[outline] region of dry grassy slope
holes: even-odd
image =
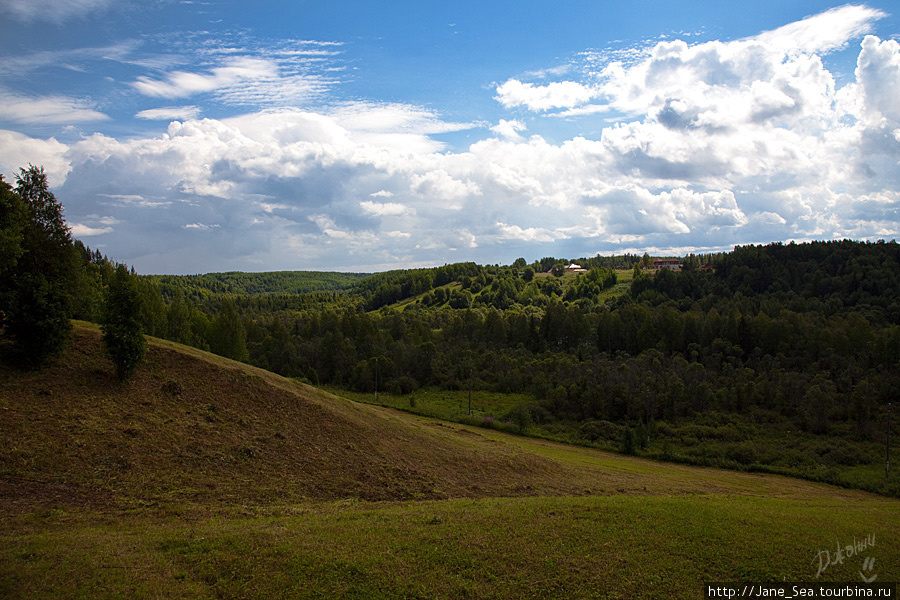
[[[47,503],[128,506],[166,502],[289,503],[307,498],[328,499],[352,497],[373,500],[572,492],[555,462],[466,431],[396,415],[375,407],[354,404],[252,367],[168,342],[152,340],[147,358],[131,382],[119,384],[104,353],[98,328],[77,323],[67,350],[57,362],[36,373],[23,373],[0,367],[0,464],[0,509],[28,508]]]

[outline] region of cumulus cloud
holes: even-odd
[[[506,240],[515,240],[529,242],[551,243],[559,239],[564,239],[568,237],[564,234],[556,233],[544,228],[529,227],[524,229],[517,225],[510,225],[500,222],[496,224],[499,231],[498,238]]]
[[[51,185],[59,185],[65,180],[72,167],[67,158],[68,146],[51,137],[47,140],[35,139],[14,131],[0,130],[0,173],[5,174],[8,182],[13,181],[20,168],[26,167],[30,164],[43,166]]]
[[[113,232],[113,227],[92,227],[81,224],[75,223],[71,225],[71,232],[74,238],[78,238],[95,236]]]
[[[364,201],[359,203],[360,208],[366,213],[377,216],[400,216],[414,213],[413,209],[397,203],[379,203],[371,201]]]
[[[50,164],[69,218],[87,234],[101,235],[107,249],[146,272],[210,270],[276,268],[378,269],[464,260],[495,261],[530,244],[554,244],[546,253],[576,257],[601,252],[699,250],[743,243],[821,237],[893,237],[900,234],[900,43],[866,34],[880,14],[864,7],[845,7],[748,39],[690,44],[677,39],[660,42],[640,53],[593,60],[603,68],[583,70],[584,81],[574,81],[575,69],[541,73],[542,78],[565,76],[570,81],[529,84],[513,78],[497,88],[497,101],[512,112],[531,109],[530,131],[546,116],[580,118],[604,112],[629,115],[626,121],[609,124],[596,135],[552,142],[537,134],[524,137],[525,123],[512,114],[492,125],[452,122],[431,109],[396,103],[358,102],[313,108],[271,107],[226,119],[200,119],[191,106],[146,110],[144,117],[173,119],[164,135],[118,139],[96,133],[67,145],[0,131],[0,165]],[[147,79],[149,87],[169,95],[211,93],[254,84],[259,70],[216,71],[237,64],[221,62],[217,66]],[[854,43],[860,49],[854,79],[841,88],[823,60],[824,54]],[[490,131],[463,151],[451,151],[434,136],[478,128]],[[99,213],[118,221],[105,223],[92,216]],[[282,65],[266,62],[278,74]]]
[[[515,141],[523,139],[519,132],[527,129],[527,126],[522,122],[518,120],[510,120],[500,119],[499,123],[491,128],[491,131],[504,138]]]
[[[462,198],[481,194],[481,190],[477,184],[469,180],[463,181],[455,178],[442,168],[422,174],[413,174],[410,178],[411,188],[419,196],[447,202],[444,207],[450,209],[458,210],[462,206],[452,201]]]
[[[856,76],[861,88],[861,96],[866,118],[877,124],[883,118],[896,125],[900,123],[900,44],[895,40],[882,41],[869,34],[862,42],[862,50],[857,61]]]
[[[587,102],[593,98],[597,92],[584,84],[572,81],[554,82],[544,85],[537,85],[530,83],[524,83],[516,79],[511,79],[497,87],[497,94],[496,99],[506,108],[523,106],[533,111],[545,111],[558,108],[570,108]]]

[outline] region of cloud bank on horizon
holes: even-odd
[[[461,261],[500,262],[551,255],[573,257],[626,252],[673,254],[779,240],[896,238],[900,229],[900,42],[872,33],[887,12],[866,5],[843,5],[745,38],[698,41],[675,36],[616,50],[582,49],[562,65],[513,75],[499,70],[495,81],[470,92],[490,99],[493,109],[448,119],[440,108],[389,98],[355,98],[342,92],[366,66],[347,56],[346,40],[285,39],[264,43],[245,34],[225,39],[201,33],[166,41],[164,52],[127,39],[104,46],[20,52],[0,67],[0,171],[10,178],[27,163],[44,165],[76,237],[143,272],[303,269],[372,271]],[[23,92],[18,80],[52,67],[97,80],[97,94],[69,94],[64,89]],[[112,0],[57,1],[56,23],[110,9]],[[29,23],[41,18],[33,2],[8,1],[6,16]],[[856,66],[844,73],[827,66],[829,55],[852,51]],[[575,133],[562,140],[547,133],[558,127]]]

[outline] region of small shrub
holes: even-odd
[[[579,428],[578,433],[579,438],[593,442],[600,440],[614,441],[623,439],[623,426],[604,420],[598,421],[592,420],[584,422]]]
[[[753,445],[747,442],[743,442],[741,443],[733,444],[726,450],[725,455],[727,458],[743,465],[749,465],[757,462],[758,458],[757,453]]]

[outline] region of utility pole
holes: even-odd
[[[375,357],[375,402],[377,403],[378,394],[378,390],[377,386],[378,382],[378,357]]]
[[[886,479],[889,478],[890,462],[890,444],[891,422],[891,414],[892,404],[893,403],[889,402],[888,407],[888,424],[886,442]]]

